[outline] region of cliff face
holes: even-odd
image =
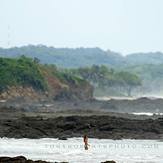
[[[88,84],[90,83],[86,83],[83,85],[79,86],[67,85],[56,80],[55,83],[56,84],[51,85],[49,84],[50,89],[46,91],[40,91],[35,89],[30,86],[26,87],[20,86],[13,86],[9,87],[5,90],[1,92],[0,93],[0,100],[18,99],[20,98],[26,100],[38,101],[43,100],[84,100],[91,99],[93,94],[93,89],[91,85]]]
[[[64,88],[65,89],[60,89],[58,93],[54,98],[54,99],[59,100],[87,100],[92,98],[93,96],[93,87],[88,83],[83,83],[85,84],[81,84],[80,86],[71,85],[71,84]]]
[[[90,99],[92,98],[93,90],[92,86],[91,86],[88,84],[86,84],[80,87],[76,87],[62,84],[63,83],[56,83],[56,85],[51,86],[51,89],[47,91],[39,91],[29,86],[30,87],[14,86],[8,87],[7,90],[0,92],[0,100],[18,99],[20,98],[26,100],[38,101],[43,100],[85,100]]]
[[[44,77],[48,85],[48,92],[46,92],[46,93],[49,98],[53,98],[53,100],[84,100],[91,99],[93,96],[93,88],[90,84],[90,83],[82,79],[81,79],[69,74],[61,72],[58,73],[57,70],[43,67],[45,68],[41,69]]]
[[[39,100],[44,99],[46,98],[46,94],[45,92],[37,91],[31,87],[30,86],[28,87],[16,86],[12,86],[10,87],[9,87],[5,90],[1,92],[0,93],[0,100],[18,99],[20,98],[26,100],[32,100],[36,101]]]

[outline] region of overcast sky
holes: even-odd
[[[99,47],[103,49],[109,49],[126,54],[136,52],[163,51],[163,0],[0,0],[0,47],[9,47],[26,45],[31,44],[37,45],[38,44],[43,44],[56,47]]]

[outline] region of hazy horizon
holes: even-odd
[[[83,48],[87,49],[87,48],[89,49],[98,48],[104,51],[110,51],[115,53],[119,53],[117,54],[124,56],[135,54],[139,54],[139,53],[143,54],[154,53],[162,53],[163,55],[163,51],[145,51],[147,52],[140,51],[129,53],[127,54],[119,52],[113,50],[108,48],[109,49],[102,49],[104,48],[93,46],[95,47],[91,46],[87,47],[82,46],[74,47],[63,47],[65,46],[60,47],[52,46],[44,44],[28,44],[24,45],[14,46],[8,47],[4,47],[0,46],[0,48],[6,49],[19,48],[29,46],[46,46],[48,48],[52,47],[53,48],[60,49],[64,48],[62,49],[78,49]]]
[[[0,0],[0,17],[1,21],[0,32],[0,47],[6,48],[13,47],[18,47],[30,44],[36,45],[41,44],[58,48],[63,47],[73,48],[82,47],[98,47],[104,50],[110,49],[112,51],[126,55],[131,53],[144,52],[142,53],[151,52],[163,52],[163,48],[162,44],[163,40],[163,12],[162,8],[163,4],[163,0],[101,0],[103,1],[95,0],[68,0],[70,1],[62,0],[16,0],[12,1],[8,0]]]

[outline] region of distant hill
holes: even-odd
[[[0,49],[0,56],[3,57],[18,57],[22,55],[24,55],[31,58],[38,58],[41,62],[42,63],[50,64],[54,64],[60,67],[73,68],[90,66],[95,65],[105,65],[111,67],[124,67],[137,65],[148,64],[163,64],[163,53],[159,52],[139,53],[130,54],[126,56],[124,56],[119,53],[114,52],[109,50],[105,51],[101,49],[96,47],[94,48],[59,48],[49,47],[42,45],[36,45],[38,46],[31,45],[27,45],[29,46],[16,47],[7,49],[1,48]]]
[[[68,48],[61,48],[47,47],[42,45],[36,46],[31,45],[27,46],[24,46],[19,48],[17,47],[6,49],[0,48],[0,56],[3,57],[17,57],[23,55],[33,58],[38,58],[42,63],[51,64],[56,64],[57,66],[64,67],[83,67],[93,65],[93,64],[98,65],[106,65],[111,66],[118,65],[123,63],[123,58],[120,54],[110,51],[103,51],[102,49],[98,48],[78,48],[74,49]]]
[[[162,64],[163,62],[163,53],[159,52],[150,52],[148,53],[137,53],[131,54],[126,56],[125,59],[127,61],[128,65],[135,65],[150,64]]]

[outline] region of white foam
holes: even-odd
[[[163,113],[157,113],[145,112],[135,112],[131,114],[138,115],[145,115],[149,116],[158,115],[163,115]]]
[[[99,163],[102,161],[110,160],[114,160],[120,163],[136,163],[140,162],[146,163],[152,162],[163,163],[163,142],[159,141],[151,140],[130,140],[124,139],[126,140],[95,139],[89,139],[90,148],[86,151],[83,146],[83,142],[82,138],[73,138],[66,140],[60,140],[47,138],[43,139],[16,139],[0,138],[0,156],[15,156],[22,155],[30,159],[39,160],[39,159],[53,162],[56,161],[67,161],[71,163],[88,163],[92,162],[95,163]]]
[[[142,96],[134,96],[130,97],[126,96],[105,96],[95,97],[95,99],[102,101],[107,101],[112,99],[117,100],[135,100],[143,98],[146,98],[152,100],[159,99],[163,99],[163,96],[155,95],[144,95]]]

